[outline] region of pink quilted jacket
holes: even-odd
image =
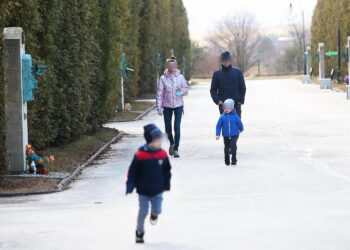
[[[186,81],[183,75],[181,75],[178,69],[174,74],[170,74],[166,69],[163,76],[161,76],[157,89],[157,110],[159,111],[165,108],[175,108],[180,107],[184,105],[184,100],[183,96],[185,96],[188,94],[188,86]],[[180,88],[183,92],[182,96],[177,96],[176,93]]]

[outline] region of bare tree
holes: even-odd
[[[251,68],[257,61],[257,50],[260,40],[259,31],[255,16],[253,14],[246,12],[240,12],[238,14],[224,18],[224,19],[216,24],[216,30],[209,36],[208,40],[213,47],[220,51],[229,50],[233,55],[234,64],[238,66],[244,73]]]
[[[306,37],[304,25],[304,21],[303,19],[300,23],[299,15],[293,11],[293,6],[291,3],[290,8],[290,12],[288,17],[291,28],[290,35],[293,37],[294,41],[294,47],[296,47],[299,51],[297,57],[296,55],[297,62],[297,66],[298,72],[302,72],[303,64],[303,57],[305,49]],[[304,20],[304,15],[302,12],[302,17]]]

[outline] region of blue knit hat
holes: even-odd
[[[148,144],[155,140],[160,139],[164,136],[163,135],[161,131],[156,125],[152,123],[153,124],[149,124],[145,126],[144,127],[144,136],[147,143]]]

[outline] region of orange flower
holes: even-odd
[[[49,163],[55,162],[53,161],[55,160],[54,156],[50,156],[47,158]]]

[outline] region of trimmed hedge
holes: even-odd
[[[187,13],[181,0],[20,0],[3,0],[0,4],[0,31],[9,26],[18,26],[23,27],[26,37],[26,51],[32,55],[35,63],[49,65],[48,73],[39,78],[39,88],[35,94],[35,101],[29,103],[29,135],[30,141],[35,147],[40,148],[67,143],[72,141],[87,133],[92,133],[96,131],[113,116],[120,103],[120,57],[123,50],[126,54],[128,63],[135,71],[126,79],[125,86],[126,100],[131,100],[141,93],[153,93],[156,87],[156,77],[157,68],[156,61],[157,53],[161,53],[164,60],[170,55],[170,50],[173,49],[180,62],[180,69],[183,56],[190,62],[191,60]],[[4,95],[3,70],[0,66],[0,169],[4,170]],[[186,77],[191,78],[191,69],[187,68]]]
[[[317,6],[314,11],[311,30],[312,38],[312,45],[313,63],[314,75],[318,74],[318,62],[316,56],[319,42],[325,42],[325,51],[331,50],[336,51],[338,47],[337,45],[338,37],[338,21],[341,32],[341,40],[342,68],[342,75],[348,75],[347,65],[344,61],[343,56],[345,49],[348,34],[350,31],[350,17],[348,14],[350,10],[350,4],[349,0],[339,0],[335,1],[329,0],[318,0]],[[329,75],[332,68],[337,68],[337,58],[335,57],[331,59],[326,58],[326,74]]]

